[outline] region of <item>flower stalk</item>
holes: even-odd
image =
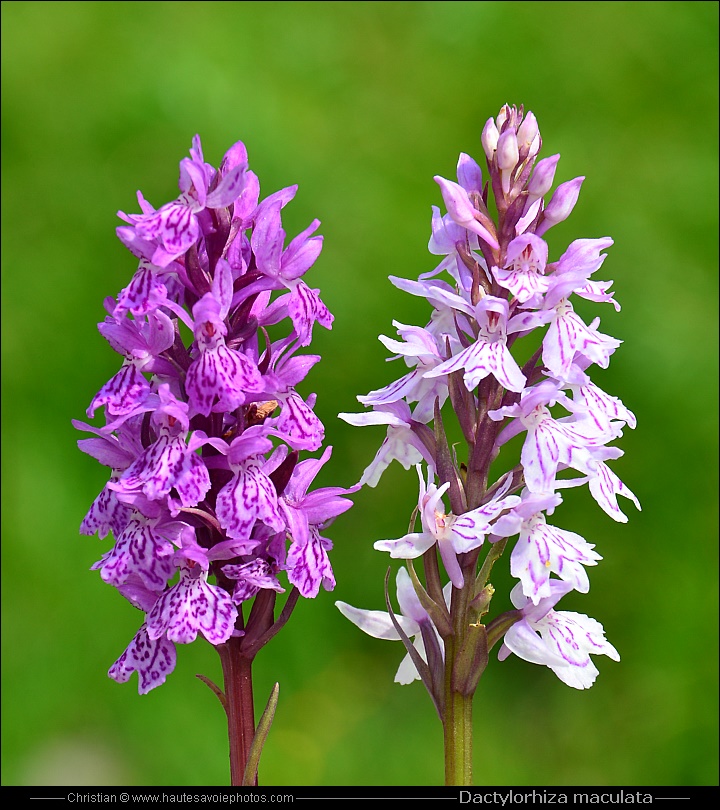
[[[229,747],[231,785],[236,786],[245,784],[245,774],[251,758],[251,751],[256,732],[254,714],[252,671],[252,660],[243,656],[239,639],[230,638],[226,643],[217,647],[222,664],[223,677],[226,688],[225,692]],[[257,765],[252,780],[251,785],[257,785]]]
[[[472,695],[466,695],[453,689],[452,684],[453,676],[451,672],[446,675],[446,711],[443,723],[445,760],[445,786],[467,786],[473,784],[472,777]],[[447,652],[452,652],[450,647]]]

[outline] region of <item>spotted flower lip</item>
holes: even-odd
[[[143,624],[124,652],[109,669],[108,676],[119,683],[127,682],[134,672],[138,672],[138,692],[142,695],[165,683],[167,677],[175,668],[177,656],[175,645],[165,636],[150,640],[147,630],[147,625]]]
[[[281,593],[285,591],[273,571],[272,565],[267,561],[259,557],[242,564],[223,566],[222,570],[225,575],[236,582],[232,597],[234,603],[240,604],[253,596],[261,590],[268,589]]]
[[[207,416],[212,412],[231,412],[246,402],[247,396],[260,392],[264,389],[261,375],[254,361],[242,351],[227,347],[225,339],[228,331],[225,321],[228,315],[232,293],[232,272],[227,262],[219,258],[212,290],[205,294],[193,307],[194,331],[197,355],[186,371],[185,387],[190,406],[197,412]]]
[[[96,394],[87,410],[87,415],[92,419],[97,409],[103,405],[111,416],[127,416],[143,406],[152,390],[142,372],[164,373],[172,372],[172,367],[161,355],[172,346],[174,339],[174,328],[168,316],[159,310],[145,314],[145,318],[118,322],[112,317],[98,325],[99,330],[114,349],[126,357],[122,367]]]
[[[513,603],[520,611],[522,618],[506,632],[499,656],[502,661],[512,653],[525,660],[547,666],[566,684],[577,689],[586,689],[593,685],[599,672],[589,655],[606,655],[613,660],[620,661],[620,656],[615,647],[605,639],[603,626],[595,620],[583,614],[554,610],[555,603],[573,588],[571,584],[554,581],[551,585],[551,594],[536,604],[523,595],[520,582],[511,593]]]
[[[211,643],[216,645],[227,641],[232,634],[237,616],[237,611],[226,591],[217,586],[210,585],[206,580],[207,573],[196,574],[192,567],[183,567],[180,571],[180,579],[158,599],[147,617],[147,633],[150,640],[155,641],[164,636],[170,641],[177,643],[191,643],[200,632]]]
[[[248,544],[257,520],[278,532],[286,527],[278,505],[277,494],[271,480],[263,471],[263,462],[258,454],[253,454],[233,465],[234,477],[218,492],[215,510],[221,526],[229,537],[241,544]]]
[[[549,525],[541,511],[522,521],[519,531],[519,536],[511,556],[511,574],[521,581],[523,593],[528,596],[534,604],[538,604],[541,599],[551,595],[550,582],[550,574],[554,573],[564,580],[572,583],[574,590],[586,594],[589,590],[589,579],[584,566],[594,565],[603,558],[593,550],[593,545],[588,543],[578,534]]]
[[[97,329],[123,360],[120,368],[89,402],[88,418],[105,414],[102,426],[73,421],[74,427],[91,435],[78,441],[80,449],[109,468],[109,479],[82,520],[81,533],[114,541],[91,568],[145,614],[143,625],[107,674],[123,683],[136,671],[141,695],[162,684],[175,667],[177,644],[188,644],[201,635],[215,647],[239,640],[248,659],[286,622],[272,623],[275,598],[284,594],[291,612],[298,594],[309,599],[335,586],[330,539],[323,536],[333,520],[353,505],[349,497],[358,487],[312,487],[316,473],[330,458],[331,448],[322,449],[325,430],[315,411],[315,394],[301,396],[296,389],[321,357],[301,352],[310,344],[315,322],[330,329],[333,317],[305,275],[318,259],[324,243],[317,218],[286,245],[281,212],[296,194],[297,186],[286,187],[260,200],[259,179],[249,168],[246,146],[238,141],[226,152],[218,169],[205,161],[199,136],[194,136],[189,156],[180,161],[179,196],[155,209],[138,191],[139,214],[122,214],[117,236],[138,262],[136,272],[117,296],[104,301],[107,316]],[[263,621],[246,622],[256,603],[263,605]],[[321,451],[320,459],[300,460],[305,451]]]
[[[507,389],[516,392],[521,392],[525,387],[526,379],[506,345],[506,327],[508,312],[508,304],[505,300],[488,296],[482,299],[476,306],[476,316],[478,327],[478,336],[475,342],[452,357],[424,373],[426,377],[435,377],[448,374],[462,369],[464,373],[464,382],[468,390],[474,390],[482,380],[491,375]]]

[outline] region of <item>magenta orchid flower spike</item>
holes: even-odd
[[[577,202],[583,176],[562,183],[552,191],[559,155],[539,159],[541,140],[535,115],[507,105],[484,126],[481,139],[489,175],[484,185],[480,166],[465,153],[458,159],[457,181],[436,177],[447,213],[433,206],[430,252],[442,261],[416,280],[389,277],[399,289],[428,300],[433,312],[424,328],[394,323],[400,339],[379,337],[386,347],[411,368],[400,379],[357,399],[369,409],[359,414],[340,414],[350,425],[386,425],[386,439],[359,482],[374,487],[392,460],[418,469],[419,497],[407,535],[377,541],[374,547],[407,564],[397,572],[398,614],[392,606],[386,583],[386,611],[359,609],[337,601],[341,613],[373,637],[401,640],[409,654],[396,678],[402,684],[421,678],[444,725],[446,785],[472,785],[472,699],[493,647],[498,644],[500,661],[512,655],[549,667],[563,683],[577,689],[590,688],[599,673],[591,655],[620,659],[598,622],[582,614],[554,609],[568,591],[589,592],[588,568],[602,560],[590,542],[548,520],[561,505],[565,489],[586,485],[600,508],[614,521],[627,521],[618,503],[619,494],[641,508],[634,494],[607,464],[623,454],[610,444],[621,436],[624,425],[635,428],[635,417],[619,400],[598,388],[587,373],[594,364],[604,369],[621,342],[600,331],[598,317],[587,325],[573,308],[574,296],[620,308],[608,290],[612,282],[595,280],[612,240],[607,237],[576,240],[555,260],[543,236],[552,226],[568,218]],[[510,572],[519,581],[510,596],[514,609],[491,617],[491,569],[510,544]],[[443,422],[452,410],[467,448],[449,447]],[[495,472],[508,440],[523,436],[519,459],[509,456],[503,473]],[[422,560],[424,583],[415,571],[414,560]],[[489,195],[493,194],[497,216],[490,215]]]
[[[248,165],[244,144],[234,144],[217,170],[204,161],[199,137],[194,138],[190,156],[180,161],[180,197],[156,210],[138,193],[141,214],[119,214],[126,224],[117,229],[118,236],[140,262],[128,286],[104,303],[107,315],[98,330],[123,358],[121,369],[94,395],[86,414],[91,418],[103,407],[105,418],[101,427],[75,421],[74,426],[93,435],[78,442],[80,448],[109,469],[109,480],[82,521],[81,533],[113,538],[114,544],[93,567],[143,615],[136,635],[108,672],[111,678],[124,683],[136,672],[141,695],[164,683],[175,667],[177,644],[187,644],[201,636],[217,648],[223,664],[224,690],[204,679],[219,696],[228,716],[232,784],[256,784],[258,758],[277,700],[276,687],[256,733],[250,668],[256,653],[284,626],[300,596],[309,598],[336,586],[329,556],[333,543],[323,534],[334,519],[353,505],[347,496],[358,487],[312,488],[319,470],[330,460],[331,446],[318,457],[300,461],[300,453],[321,451],[325,430],[313,410],[315,395],[303,397],[296,389],[320,357],[300,352],[310,344],[315,323],[330,329],[333,319],[318,294],[302,280],[323,248],[317,219],[286,246],[281,211],[293,198],[297,187],[284,188],[259,202],[259,181]]]

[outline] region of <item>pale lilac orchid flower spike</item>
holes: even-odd
[[[501,661],[513,654],[549,668],[564,683],[578,690],[591,687],[599,673],[590,655],[620,659],[598,622],[582,614],[554,609],[567,592],[588,593],[588,570],[602,559],[591,543],[547,520],[562,504],[564,490],[585,485],[601,509],[616,522],[628,521],[617,502],[620,495],[640,507],[637,497],[608,465],[624,453],[610,444],[621,437],[624,426],[635,428],[635,417],[619,399],[601,390],[589,377],[592,365],[605,368],[621,342],[599,330],[599,317],[587,325],[573,307],[574,296],[620,309],[609,289],[612,282],[594,279],[613,241],[608,237],[576,239],[558,258],[553,256],[544,237],[550,228],[568,219],[577,203],[584,176],[562,182],[552,191],[560,155],[538,159],[543,144],[535,115],[507,105],[484,126],[481,139],[488,169],[484,185],[482,168],[466,153],[459,156],[457,181],[436,177],[447,214],[433,205],[430,253],[443,258],[415,280],[390,276],[395,287],[426,300],[433,311],[425,327],[395,323],[400,339],[379,339],[411,368],[401,377],[357,399],[373,410],[339,416],[352,425],[385,425],[387,436],[359,483],[379,487],[382,473],[393,460],[419,471],[419,497],[408,532],[397,539],[376,541],[375,548],[407,564],[397,572],[399,614],[394,611],[386,589],[386,611],[365,611],[337,602],[342,614],[371,636],[402,640],[410,657],[401,668],[412,666],[428,690],[444,726],[447,784],[471,784],[472,698],[493,646],[499,645]],[[514,609],[491,616],[491,569],[510,545],[510,573],[519,580],[511,595]],[[453,417],[466,445],[449,444],[444,424]],[[519,454],[509,443],[522,436]],[[496,216],[491,214],[490,194],[494,195]],[[414,566],[422,565],[424,582]],[[425,645],[418,655],[418,637]]]

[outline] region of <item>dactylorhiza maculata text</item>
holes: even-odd
[[[488,174],[467,154],[459,155],[457,181],[436,177],[447,213],[433,206],[429,252],[441,260],[416,280],[389,276],[396,288],[426,300],[432,311],[425,327],[393,322],[398,337],[379,336],[386,348],[410,368],[400,379],[358,398],[368,411],[340,416],[354,426],[386,426],[386,438],[359,482],[374,488],[393,459],[418,473],[419,493],[408,534],[375,542],[375,548],[405,562],[396,575],[397,610],[392,605],[386,580],[386,610],[364,610],[337,601],[341,613],[372,637],[401,641],[407,652],[394,679],[403,685],[421,678],[444,725],[447,784],[471,784],[472,697],[495,645],[501,661],[512,655],[550,668],[562,682],[578,690],[593,685],[599,672],[591,656],[620,657],[597,620],[580,613],[558,609],[558,601],[570,591],[589,592],[588,569],[603,559],[590,541],[557,525],[567,490],[586,485],[600,508],[614,521],[626,522],[617,495],[639,502],[608,464],[624,454],[610,443],[619,438],[625,425],[635,428],[635,417],[620,401],[591,382],[591,366],[606,368],[620,341],[600,331],[598,317],[587,325],[572,307],[577,297],[620,309],[609,289],[612,282],[596,280],[612,238],[578,238],[558,257],[552,257],[544,236],[551,227],[567,219],[576,204],[584,176],[553,186],[559,154],[538,159],[542,143],[535,115],[508,105],[486,123],[481,136]],[[514,609],[492,616],[491,568],[507,549],[511,575],[518,580],[510,595]],[[503,464],[503,447],[515,436],[523,436],[520,453]],[[460,445],[448,441],[444,421],[455,418]],[[422,562],[424,583],[414,568],[415,560]]]
[[[80,448],[109,469],[109,479],[81,523],[82,534],[112,537],[113,544],[92,567],[142,614],[137,634],[108,671],[111,678],[124,683],[136,671],[141,695],[164,683],[176,664],[176,645],[193,642],[199,634],[218,649],[223,663],[225,694],[212,683],[228,714],[233,784],[241,783],[255,734],[250,669],[254,656],[286,623],[299,597],[311,598],[336,586],[329,556],[333,543],[323,534],[332,520],[352,506],[347,496],[358,487],[312,488],[314,479],[330,458],[332,447],[323,447],[324,428],[314,411],[315,395],[304,398],[295,390],[321,357],[303,352],[310,345],[315,323],[329,329],[333,319],[318,293],[302,279],[323,248],[317,219],[286,245],[281,211],[295,196],[297,186],[286,187],[260,200],[259,178],[249,169],[246,149],[240,141],[227,151],[218,170],[204,161],[199,137],[195,137],[189,156],[180,162],[180,196],[156,209],[138,193],[140,214],[118,214],[126,224],[116,229],[118,237],[139,262],[128,286],[104,302],[107,315],[98,330],[123,360],[120,368],[93,397],[86,414],[92,419],[101,407],[105,416],[101,427],[74,420],[75,427],[93,435],[78,442]]]

